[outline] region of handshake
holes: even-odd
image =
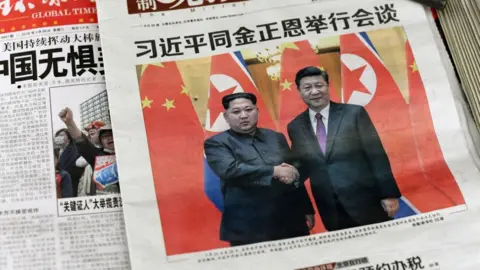
[[[283,164],[274,167],[273,177],[277,179],[281,182],[289,185],[295,182],[299,179],[299,173],[297,169],[293,166],[286,163],[281,163]]]

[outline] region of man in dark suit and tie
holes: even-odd
[[[288,164],[290,156],[290,148],[283,134],[270,130],[257,127],[259,109],[256,106],[256,96],[250,93],[234,93],[223,98],[222,102],[225,109],[224,117],[231,128],[206,140],[204,144],[205,154],[209,165],[221,180],[221,189],[224,201],[224,208],[220,228],[220,239],[229,242],[233,246],[283,239],[308,235],[310,230],[313,226],[313,217],[314,211],[304,185],[298,182],[299,173],[294,167]]]
[[[375,128],[366,111],[362,106],[348,104],[341,104],[330,101],[328,75],[325,71],[315,67],[307,67],[297,72],[295,81],[300,95],[308,108],[288,124],[288,133],[292,143],[292,152],[295,160],[294,165],[299,169],[301,182],[309,178],[315,201],[326,229],[332,231],[387,221],[392,219],[399,206],[398,199],[401,195],[394,178],[388,158]]]

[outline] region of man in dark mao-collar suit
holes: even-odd
[[[327,230],[331,231],[372,224],[391,220],[398,209],[399,205],[398,200],[401,195],[394,178],[388,158],[377,132],[366,111],[362,106],[347,104],[341,104],[330,101],[328,74],[324,71],[315,67],[307,67],[297,72],[295,81],[299,94],[308,108],[288,124],[288,132],[292,145],[292,152],[295,160],[294,164],[300,172],[300,181],[310,178],[311,188],[322,220]]]
[[[293,166],[289,165],[290,149],[286,139],[283,134],[267,129],[257,127],[259,110],[256,105],[256,96],[250,93],[234,93],[223,98],[222,102],[225,109],[224,117],[231,128],[206,140],[204,144],[205,153],[208,164],[220,179],[224,205],[220,227],[220,240],[231,242],[231,246],[235,246],[302,236],[308,235],[314,221],[313,217],[314,211],[304,185],[298,182],[299,173]]]

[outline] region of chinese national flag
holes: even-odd
[[[345,103],[359,104],[364,106],[376,128],[380,138],[389,158],[394,176],[403,195],[421,212],[431,211],[452,206],[451,200],[426,180],[422,172],[417,152],[417,147],[410,118],[409,108],[391,74],[374,51],[362,36],[355,34],[347,34],[340,37],[342,68],[343,99]]]
[[[425,89],[417,66],[413,54],[411,47],[407,40],[406,47],[408,78],[409,82],[410,110],[411,119],[417,145],[418,151],[425,176],[427,177],[428,181],[437,187],[457,205],[465,203],[463,197],[454,177],[451,172],[446,163],[437,138],[433,124]]]
[[[279,89],[280,93],[280,100],[278,126],[278,130],[284,134],[290,143],[287,132],[287,124],[308,108],[301,98],[295,84],[295,76],[298,71],[308,66],[323,68],[320,63],[318,57],[311,47],[311,46],[308,40],[301,41],[292,43],[286,43],[282,45],[283,51],[281,58],[281,62],[280,85]],[[326,231],[322,222],[312,194],[309,179],[305,183],[308,194],[316,212],[315,217],[315,224],[316,224],[311,233],[318,233]],[[330,87],[330,94],[334,93]]]
[[[240,92],[248,92],[254,94],[257,98],[257,106],[259,110],[259,121],[258,126],[262,128],[275,129],[274,123],[266,108],[261,95],[249,74],[243,59],[240,53],[228,53],[224,54],[212,56],[211,64],[210,83],[207,118],[206,125],[206,136],[209,137],[217,133],[225,130],[229,128],[223,116],[224,109],[222,103],[222,98],[227,95]]]
[[[142,101],[143,112],[157,199],[167,254],[172,255],[206,250],[219,247],[219,225],[220,213],[213,207],[204,207],[211,205],[203,192],[203,130],[200,123],[175,62],[168,62],[157,65],[149,65],[145,68],[140,80],[140,93]],[[205,218],[205,216],[217,216],[216,219]]]

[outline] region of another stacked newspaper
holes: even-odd
[[[119,191],[112,190],[118,183],[113,138],[108,145],[99,141],[101,137],[108,138],[108,128],[110,124],[110,113],[104,73],[102,50],[98,30],[95,1],[41,0],[1,0],[0,5],[0,226],[0,270],[59,269],[130,269],[129,257],[122,210],[123,203]],[[111,183],[99,184],[105,180]]]
[[[477,126],[480,126],[480,71],[478,68],[478,63],[480,60],[480,0],[465,0],[463,1],[450,1],[443,10],[438,13],[440,22],[445,34],[445,37],[462,84],[462,87],[470,105]]]

